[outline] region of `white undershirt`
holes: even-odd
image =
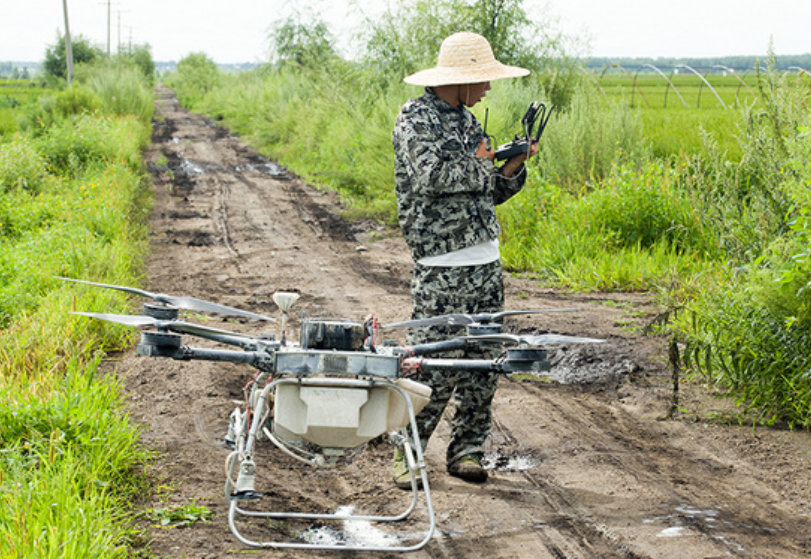
[[[497,239],[493,239],[465,248],[440,255],[421,258],[418,263],[424,266],[443,267],[454,267],[473,266],[487,264],[495,261],[500,258],[499,247],[499,243]]]

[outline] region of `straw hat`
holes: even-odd
[[[529,70],[523,68],[505,65],[495,59],[492,49],[489,43],[483,36],[469,32],[460,32],[449,36],[443,42],[441,46],[436,67],[417,72],[405,78],[405,83],[426,86],[435,86],[480,83],[499,79],[525,76],[529,74]]]

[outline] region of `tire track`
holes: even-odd
[[[541,466],[521,473],[559,518],[550,528],[568,542],[582,542],[574,551],[580,557],[614,557],[631,559],[662,556],[626,540],[627,527],[617,523],[613,517],[617,511],[610,495],[586,500],[581,495],[588,490],[590,476],[595,487],[607,485],[606,479],[617,479],[618,493],[626,490],[630,498],[620,500],[627,519],[634,517],[639,524],[662,525],[661,533],[690,533],[701,540],[708,556],[767,557],[796,557],[801,551],[801,542],[776,536],[800,529],[801,520],[787,515],[778,507],[772,506],[775,497],[768,491],[742,496],[740,476],[749,477],[745,468],[734,472],[716,458],[683,446],[670,435],[672,424],[642,424],[619,407],[597,402],[580,394],[570,393],[568,397],[546,397],[546,390],[532,383],[509,382],[510,389],[532,394],[542,405],[520,425],[510,424],[495,417],[494,432],[512,445],[519,445],[527,424],[542,414],[551,429],[550,438],[576,437],[568,444],[572,460],[542,461]],[[769,555],[748,551],[765,547]],[[629,511],[626,500],[636,508]]]

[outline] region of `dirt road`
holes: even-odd
[[[665,421],[672,394],[665,339],[643,336],[642,329],[657,312],[644,296],[631,294],[569,294],[542,287],[527,278],[508,278],[507,309],[577,308],[581,311],[510,318],[507,329],[523,333],[549,332],[606,338],[605,344],[552,351],[554,383],[503,377],[494,406],[495,419],[487,456],[492,479],[477,486],[447,476],[443,461],[448,422],[442,422],[426,453],[437,522],[436,536],[412,558],[705,558],[728,557],[791,558],[811,555],[811,445],[808,434],[729,425],[706,419],[711,411],[724,415],[725,404],[702,397],[698,386],[682,386],[681,404],[687,411]],[[336,197],[316,190],[254,152],[224,129],[179,107],[169,91],[160,87],[153,144],[146,157],[155,177],[148,287],[154,291],[191,296],[274,315],[273,292],[294,291],[302,295],[294,311],[314,316],[360,320],[370,312],[384,322],[408,319],[410,259],[399,235],[369,224],[349,224],[338,218]],[[196,558],[243,557],[248,549],[230,534],[223,491],[225,450],[220,444],[229,416],[253,372],[241,365],[149,359],[128,353],[114,364],[125,376],[133,416],[144,425],[144,441],[159,453],[149,473],[155,478],[156,494],[145,498],[142,508],[195,504],[211,509],[213,520],[184,529],[143,524],[153,556]],[[359,511],[385,510],[407,497],[390,482],[390,445],[374,441],[336,472],[310,469],[263,445],[258,455],[257,487],[269,505],[313,512],[351,505]],[[393,556],[397,554],[260,550],[247,556],[280,557]],[[208,325],[254,333],[277,328],[247,321],[214,319]],[[268,522],[267,531],[290,537],[296,526]],[[420,514],[397,529],[405,532],[421,530]]]

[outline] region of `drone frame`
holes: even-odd
[[[200,360],[248,364],[258,370],[245,403],[231,413],[228,431],[222,442],[232,450],[226,461],[225,497],[229,504],[228,526],[237,540],[250,547],[362,551],[407,552],[419,550],[433,538],[436,522],[423,452],[417,428],[414,393],[403,387],[408,377],[422,372],[460,370],[473,372],[537,372],[549,369],[546,350],[536,344],[551,343],[590,343],[604,340],[553,335],[520,337],[501,333],[501,325],[492,321],[506,315],[571,310],[513,311],[484,315],[454,315],[434,320],[433,324],[467,325],[468,335],[437,342],[403,347],[384,343],[381,347],[370,344],[362,349],[342,347],[308,348],[305,324],[302,329],[303,345],[299,347],[266,335],[255,337],[177,320],[177,312],[162,312],[164,305],[265,320],[269,317],[195,299],[158,295],[131,288],[60,278],[65,280],[124,291],[150,297],[161,303],[158,314],[145,305],[144,316],[76,312],[72,314],[138,327],[143,326],[156,328],[142,331],[136,354],[187,361]],[[411,476],[411,499],[404,511],[390,515],[353,515],[346,513],[307,513],[275,510],[253,511],[245,504],[263,498],[256,490],[255,445],[263,435],[289,456],[316,467],[334,467],[345,452],[387,432],[403,448]],[[240,517],[324,521],[360,521],[386,523],[401,521],[412,515],[420,503],[420,491],[428,524],[421,540],[409,545],[366,545],[307,542],[262,541],[245,536],[237,521]],[[319,447],[322,453],[300,451],[296,441],[284,439],[292,433],[273,432],[281,418],[276,415],[288,399],[306,400],[304,394],[327,393],[326,399],[315,401],[317,410],[329,423],[312,439],[310,409],[306,409],[305,429],[291,434]],[[495,360],[434,358],[430,355],[486,343],[516,343]],[[347,420],[338,432],[342,440],[332,440],[333,416],[347,413],[335,405],[354,399],[358,417]],[[182,344],[182,334],[188,334],[239,348],[239,350],[196,348]],[[370,408],[372,432],[350,434],[373,399],[378,403]],[[295,299],[293,294],[284,294],[282,310],[284,314]],[[383,326],[414,326],[417,320]],[[402,406],[391,414],[392,397]],[[381,431],[380,414],[385,415],[385,426]],[[317,326],[336,324],[319,320]],[[376,332],[369,332],[369,340],[373,342]],[[275,415],[268,428],[271,409]]]
[[[264,387],[259,395],[253,418],[247,431],[237,432],[237,448],[232,455],[241,457],[237,468],[236,460],[227,460],[228,470],[225,492],[229,505],[228,521],[230,530],[239,541],[251,547],[286,549],[313,549],[346,551],[412,552],[423,548],[432,538],[436,527],[436,521],[424,457],[416,423],[414,407],[406,391],[390,379],[376,378],[304,378],[296,376],[276,378]],[[340,512],[330,513],[307,513],[271,510],[257,511],[246,508],[243,504],[255,500],[257,494],[254,488],[255,465],[253,461],[253,449],[261,430],[270,440],[295,458],[303,460],[289,451],[263,423],[263,412],[271,392],[280,385],[355,390],[368,390],[383,387],[399,395],[407,408],[408,418],[408,428],[397,435],[409,465],[411,492],[411,497],[408,507],[400,513],[389,515],[353,515]],[[340,544],[309,542],[261,541],[247,538],[237,524],[238,517],[297,520],[387,523],[403,521],[416,510],[420,502],[420,489],[415,472],[419,472],[421,487],[428,524],[422,539],[410,545],[362,545],[347,543]],[[233,473],[238,468],[238,478],[233,480]]]

